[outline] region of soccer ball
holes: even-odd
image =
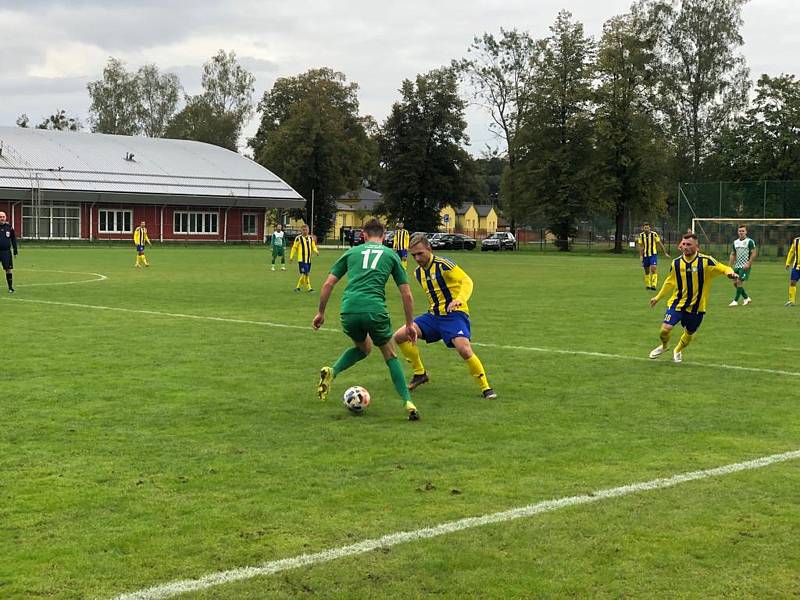
[[[346,408],[355,414],[361,414],[370,402],[370,394],[366,389],[360,386],[353,386],[346,390],[343,397],[343,402]]]

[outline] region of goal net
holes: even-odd
[[[784,257],[792,240],[800,235],[800,219],[787,218],[783,219],[732,219],[710,218],[693,218],[691,230],[697,235],[702,252],[713,255],[720,260],[725,260],[731,251],[733,241],[738,238],[738,228],[741,224],[746,227],[748,236],[755,241],[760,257]]]

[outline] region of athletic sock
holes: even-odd
[[[477,355],[473,354],[470,358],[465,361],[468,367],[470,373],[475,379],[482,391],[490,388],[483,365]]]
[[[425,373],[425,369],[421,359],[421,355],[417,346],[408,341],[398,344],[399,347],[406,360],[411,364],[415,375],[421,375]]]
[[[646,273],[644,276],[645,286],[647,287],[651,287],[650,283],[651,281],[651,277],[649,273]]]
[[[743,294],[743,288],[739,287],[737,287],[736,290],[735,301],[738,301],[739,299]]]
[[[300,275],[300,276],[296,285],[296,289],[300,289],[303,283],[304,279],[304,275]]]
[[[789,289],[789,299],[793,304],[795,303],[797,288],[796,286],[790,286]]]
[[[394,386],[403,401],[404,405],[411,400],[410,394],[406,384],[405,377],[400,361],[397,357],[392,357],[386,361],[387,366],[389,369]]]
[[[662,328],[660,332],[660,338],[663,348],[667,348],[671,334],[671,329]]]
[[[407,260],[401,260],[401,264],[402,264],[404,270],[407,270],[408,262]]]
[[[334,377],[343,371],[351,367],[368,356],[363,351],[356,347],[351,347],[342,353],[333,366],[333,371]]]
[[[678,343],[675,348],[674,352],[680,352],[688,346],[691,342],[693,338],[693,335],[688,333],[689,332],[684,331]]]
[[[309,275],[305,275],[305,282],[306,288],[307,290],[311,290],[312,288]]]
[[[149,265],[147,261],[146,257],[143,253],[141,256],[142,263],[146,266],[150,266]]]
[[[656,288],[658,284],[658,274],[656,273],[655,272],[652,276],[652,283],[651,287]]]
[[[748,295],[745,289],[743,287],[738,289],[742,290],[741,291],[741,295],[746,299],[748,298]]]
[[[9,290],[14,288],[13,287],[13,275],[10,271],[6,273],[6,277],[8,288]]]

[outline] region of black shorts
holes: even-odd
[[[12,254],[11,250],[0,250],[0,264],[2,264],[3,270],[9,270],[13,269],[13,265]]]

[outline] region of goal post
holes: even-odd
[[[759,255],[765,258],[770,257],[784,257],[793,238],[800,236],[800,218],[756,218],[752,219],[708,218],[693,218],[691,224],[691,231],[697,235],[702,249],[707,253],[714,254],[721,259],[730,253],[732,243],[738,236],[739,225],[747,228],[748,236],[754,240],[759,251]]]

